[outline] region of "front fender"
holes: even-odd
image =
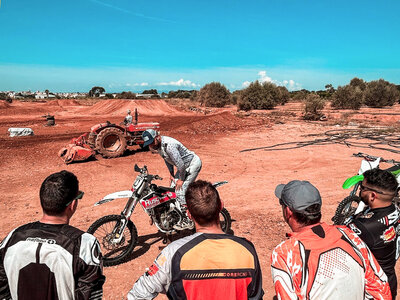
[[[130,198],[133,194],[134,193],[130,190],[126,190],[124,191],[120,191],[109,194],[104,197],[93,205],[96,206],[109,202],[110,202],[116,199],[123,198]]]
[[[223,185],[228,183],[228,181],[219,181],[221,182],[216,182],[212,184],[215,188],[217,188]]]
[[[363,181],[364,177],[363,175],[356,175],[351,177],[347,179],[346,179],[342,186],[343,189],[347,189],[354,186],[356,184],[361,181]]]

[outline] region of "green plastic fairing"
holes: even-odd
[[[343,189],[347,189],[353,186],[364,179],[364,177],[361,173],[361,175],[356,175],[347,179],[346,180],[343,184],[342,187]]]

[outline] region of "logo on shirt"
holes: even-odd
[[[361,230],[354,225],[355,224],[350,224],[349,226],[352,231],[358,235],[362,234],[361,233]]]
[[[151,276],[155,275],[158,271],[159,270],[158,266],[154,263],[149,267],[151,268],[146,268],[146,274],[147,276]]]
[[[392,226],[383,232],[383,234],[379,237],[385,242],[383,243],[388,243],[394,240],[395,240],[396,236],[396,231],[394,227]]]
[[[374,212],[369,212],[364,214],[363,213],[360,217],[360,218],[364,218],[368,219],[372,217],[374,214]]]
[[[53,239],[47,239],[36,237],[30,237],[25,240],[28,241],[38,243],[57,244],[55,243],[57,242]]]

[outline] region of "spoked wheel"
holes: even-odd
[[[110,215],[101,218],[94,222],[89,228],[87,232],[93,234],[98,240],[100,244],[102,252],[104,266],[113,266],[125,262],[133,250],[138,238],[135,225],[129,220],[122,234],[122,238],[118,239],[117,232],[122,223],[122,215]]]
[[[220,213],[220,222],[221,228],[225,233],[229,233],[229,232],[231,229],[231,217],[227,209],[225,208],[224,207]]]
[[[360,197],[353,195],[354,196],[349,196],[343,199],[339,204],[337,208],[334,216],[332,219],[335,225],[344,225],[344,221],[349,217],[353,215],[357,208],[360,201],[361,201]]]

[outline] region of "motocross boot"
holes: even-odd
[[[179,231],[187,229],[190,230],[194,229],[194,222],[188,218],[187,214],[186,213],[187,208],[186,205],[182,205],[181,203],[180,208],[183,216],[182,219],[178,223],[173,226],[174,229]]]

